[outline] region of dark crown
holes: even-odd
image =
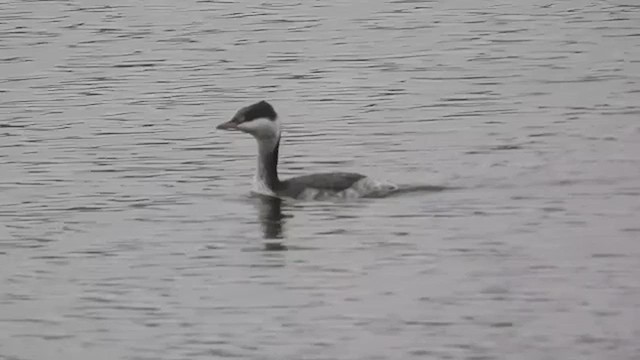
[[[239,111],[244,115],[243,117],[245,122],[253,120],[259,118],[267,118],[273,121],[278,117],[273,107],[267,102],[263,100],[257,103],[248,106]]]

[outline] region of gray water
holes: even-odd
[[[0,2],[0,360],[63,359],[640,359],[640,7],[633,0],[533,2],[505,1],[311,1],[307,2],[123,1],[4,1]],[[230,118],[238,108],[263,99],[273,102],[284,123],[281,170],[284,177],[319,171],[355,171],[396,183],[444,186],[452,189],[349,202],[279,203],[249,196],[255,161],[255,143],[248,135],[216,132],[215,125]]]

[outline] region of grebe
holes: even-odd
[[[277,166],[281,132],[279,119],[273,107],[266,101],[259,102],[242,108],[229,121],[218,125],[216,129],[227,130],[238,130],[252,135],[258,143],[258,161],[256,174],[254,180],[254,191],[261,194],[279,197],[310,200],[336,199],[383,196],[397,189],[396,185],[379,182],[360,174],[343,172],[320,173],[296,177],[281,181],[278,176]]]

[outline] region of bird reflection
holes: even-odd
[[[263,239],[268,240],[265,244],[265,249],[270,250],[282,250],[286,249],[285,245],[280,241],[275,241],[283,238],[283,226],[285,217],[282,212],[282,200],[279,198],[267,196],[258,196],[257,201],[259,220],[263,234]]]

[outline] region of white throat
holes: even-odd
[[[254,179],[254,183],[267,185],[269,173],[274,165],[271,163],[275,161],[277,166],[278,157],[277,159],[278,154],[275,153],[275,149],[278,144],[279,138],[275,138],[273,139],[256,139],[258,148],[257,165]]]
[[[246,123],[241,124],[243,130],[253,135],[257,143],[258,151],[256,171],[253,184],[253,191],[260,194],[274,195],[273,188],[279,183],[277,172],[278,154],[278,150],[280,138],[280,127],[279,120],[260,119],[256,119]]]

